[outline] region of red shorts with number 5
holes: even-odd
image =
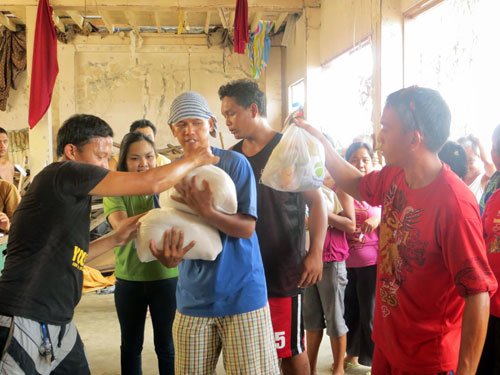
[[[270,308],[273,327],[278,358],[287,358],[301,353],[305,351],[304,330],[302,315],[302,295],[279,298],[268,298]]]

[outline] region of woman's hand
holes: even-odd
[[[364,234],[372,233],[379,225],[380,223],[380,217],[376,216],[372,216],[372,217],[367,218],[361,226],[361,232]]]

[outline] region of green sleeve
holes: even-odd
[[[113,213],[118,211],[122,211],[127,212],[127,210],[123,197],[104,197],[103,199],[104,211],[106,218]]]

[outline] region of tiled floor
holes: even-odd
[[[90,293],[83,296],[81,301],[76,310],[75,321],[86,348],[91,364],[92,375],[120,375],[120,361],[119,357],[120,339],[120,332],[115,310],[113,295],[98,295],[94,293]],[[145,338],[143,353],[143,375],[158,375],[156,356],[153,345],[151,321],[149,318],[146,323]],[[319,355],[318,375],[324,375],[331,374],[330,368],[332,360],[328,337],[324,336]],[[361,366],[346,371],[346,375],[362,375],[369,371],[368,367]],[[220,360],[217,369],[217,375],[226,374]]]

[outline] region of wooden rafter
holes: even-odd
[[[262,19],[263,13],[264,12],[260,11],[255,13],[253,20],[251,24],[251,32],[254,32],[256,29],[260,20]]]
[[[210,25],[211,13],[209,10],[206,14],[205,25],[204,30],[206,34],[208,34]]]
[[[67,15],[71,17],[74,23],[82,30],[84,19],[78,11],[69,10],[65,12],[67,13]]]
[[[228,27],[228,28],[230,32],[233,28],[234,21],[235,17],[235,11],[231,11],[230,13]]]
[[[158,33],[161,33],[161,29],[160,14],[159,12],[154,12],[156,28],[157,28]]]
[[[12,31],[16,31],[16,25],[7,17],[2,13],[0,13],[0,25],[2,25]]]
[[[177,35],[178,35],[182,34],[184,22],[184,13],[182,9],[180,8],[179,7],[178,14],[178,26]]]
[[[227,29],[229,24],[228,19],[229,17],[227,8],[218,8],[218,11],[221,22],[223,28]]]
[[[288,13],[284,12],[282,14],[281,12],[277,20],[274,28],[274,32],[278,32],[279,29],[287,17],[288,15]]]
[[[101,10],[100,13],[100,14],[102,20],[111,35],[113,32],[113,24],[111,23],[109,13],[105,11]]]
[[[134,12],[126,11],[128,12],[124,12],[125,18],[126,16],[127,21],[132,28],[134,30],[138,32],[138,27],[136,19],[136,16]]]
[[[64,33],[66,31],[63,23],[59,17],[54,13],[53,12],[52,16],[54,23],[57,28],[58,29],[62,32]]]
[[[26,13],[25,8],[21,7],[15,7],[13,8],[9,8],[10,13],[16,17],[17,18],[12,21],[16,22],[17,20],[17,23],[26,24]]]
[[[82,0],[51,0],[50,3],[53,8],[57,10],[64,9],[74,9],[82,11],[87,7],[88,11],[94,12],[98,9],[111,10],[133,10],[138,11],[165,10],[174,11],[180,7],[184,9],[199,11],[203,12],[209,10],[214,11],[218,8],[224,8],[235,9],[236,3],[234,0],[215,0],[211,1],[201,0],[143,0],[134,2],[123,0],[99,0],[97,6],[94,1]],[[321,7],[321,0],[248,0],[248,6],[250,11],[254,11],[258,10],[275,12],[284,11],[292,12],[297,11],[302,11],[304,7]],[[37,6],[39,0],[2,0],[2,7],[6,9],[17,6]]]

